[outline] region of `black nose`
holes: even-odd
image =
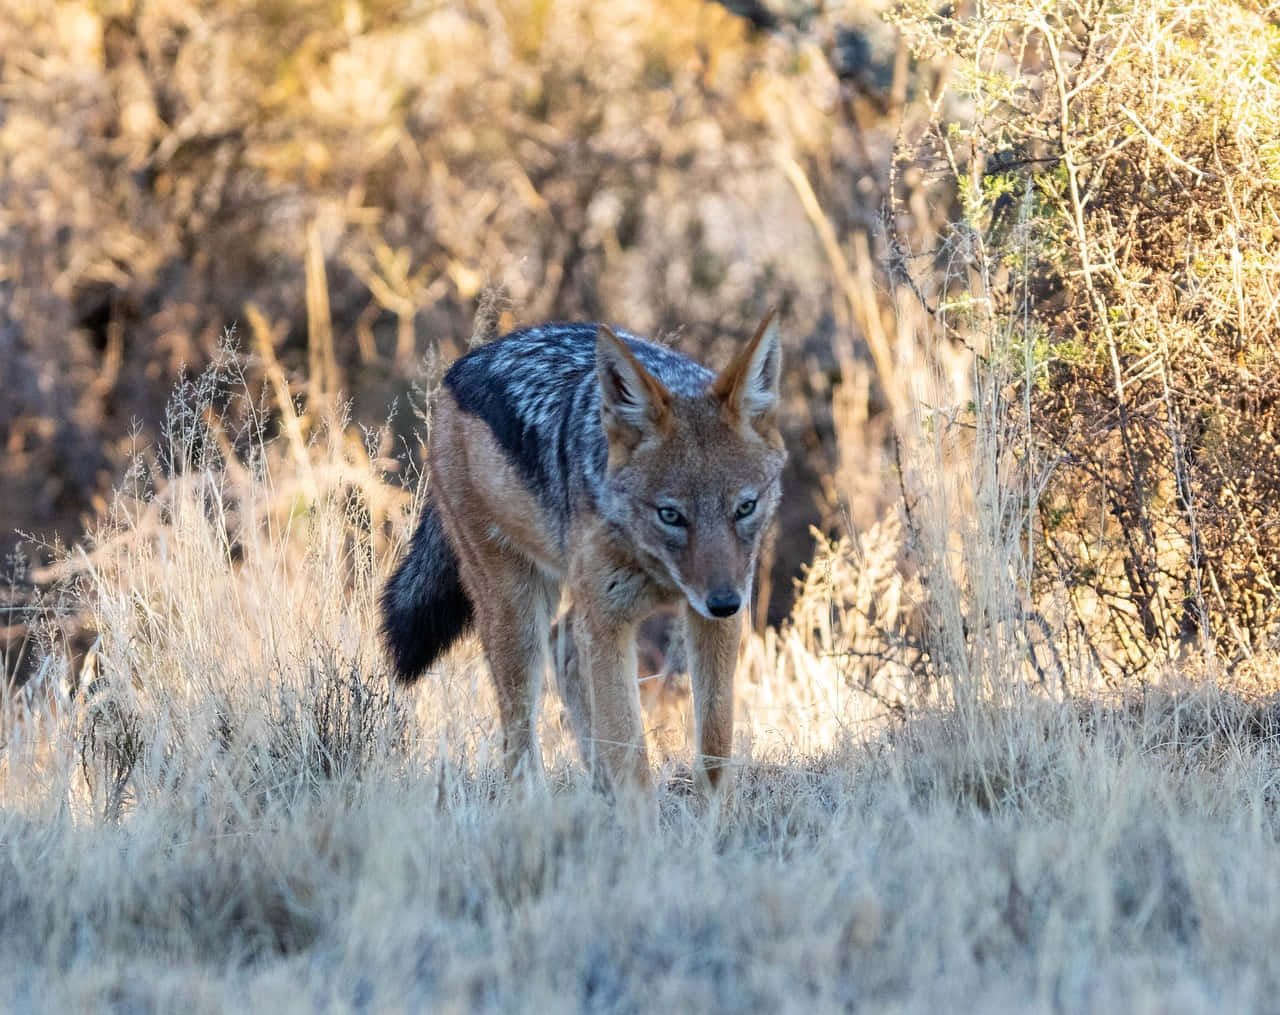
[[[741,600],[738,594],[731,590],[708,593],[706,601],[707,609],[715,618],[726,618],[734,615],[738,610],[741,604]]]

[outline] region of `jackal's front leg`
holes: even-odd
[[[649,786],[651,778],[644,735],[636,665],[634,623],[619,624],[607,614],[589,607],[575,610],[573,630],[577,649],[576,670],[569,678],[578,681],[577,693],[565,701],[578,712],[577,725],[585,735],[580,738],[586,761],[598,780],[614,788],[643,789]]]
[[[707,619],[686,605],[684,610],[686,629],[686,645],[690,668],[694,701],[698,758],[696,766],[699,780],[713,789],[727,789],[731,781],[728,763],[732,753],[734,701],[734,678],[742,629],[741,614],[727,619]]]

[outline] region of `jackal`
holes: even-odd
[[[638,622],[665,602],[681,605],[693,686],[699,782],[712,787],[724,784],[732,745],[734,670],[759,547],[777,506],[786,453],[776,422],[781,351],[773,312],[719,376],[673,350],[598,324],[551,324],[519,330],[465,355],[449,368],[437,397],[428,454],[430,486],[409,550],[381,593],[382,628],[397,677],[413,681],[475,621],[497,692],[507,770],[543,774],[536,722],[550,634],[563,583],[570,594],[569,651],[559,670],[560,689],[586,762],[601,783],[642,788],[650,782],[636,674],[635,633]]]

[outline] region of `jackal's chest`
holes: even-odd
[[[638,619],[680,598],[680,590],[656,561],[648,561],[622,530],[595,519],[573,532],[570,537],[569,585],[576,605],[586,597],[595,608],[622,621]]]

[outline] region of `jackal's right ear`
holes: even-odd
[[[643,435],[660,427],[666,421],[669,411],[670,395],[666,388],[640,363],[627,345],[607,326],[601,325],[598,330],[596,349],[596,368],[602,395],[602,412],[604,425],[611,444],[618,442],[632,449]]]

